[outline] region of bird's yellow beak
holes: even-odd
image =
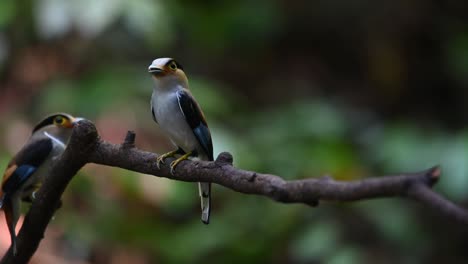
[[[81,117],[77,117],[73,119],[71,125],[71,127],[75,126],[78,122],[83,120],[86,119]]]

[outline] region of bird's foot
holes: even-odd
[[[39,182],[33,185],[29,194],[29,195],[22,197],[22,199],[24,202],[33,203],[35,199],[36,201],[37,195],[37,194],[43,183]]]
[[[174,175],[176,166],[182,161],[188,159],[192,154],[192,152],[188,152],[190,153],[187,153],[183,155],[179,158],[171,162],[170,166],[171,170],[170,171],[172,175]]]
[[[180,150],[178,149],[176,150],[170,151],[170,152],[159,155],[156,159],[156,165],[158,169],[160,169],[160,165],[163,164],[165,164],[164,159],[168,158],[169,157],[174,157],[175,155],[180,153]]]

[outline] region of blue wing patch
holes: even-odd
[[[201,144],[203,148],[206,152],[211,160],[213,160],[212,147],[212,142],[210,134],[208,127],[201,123],[201,124],[193,129],[193,131],[200,144]]]
[[[8,167],[16,166],[15,170],[11,172],[7,170],[2,185],[3,199],[19,190],[28,179],[46,159],[49,155],[53,147],[52,141],[48,138],[43,138],[27,143],[10,162]]]
[[[16,169],[3,185],[2,189],[5,194],[9,194],[19,189],[36,170],[37,169],[35,166],[29,165],[21,165]]]
[[[207,123],[201,110],[199,106],[190,93],[186,90],[181,90],[177,92],[177,95],[179,106],[182,112],[193,132],[195,136],[210,160],[213,161],[213,148],[211,136]]]

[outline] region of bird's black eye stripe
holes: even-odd
[[[33,130],[33,133],[42,128],[46,126],[51,125],[55,123],[60,124],[58,123],[63,124],[64,121],[69,119],[67,116],[59,114],[60,115],[55,114],[50,116],[49,116],[35,126]],[[58,122],[57,118],[59,117],[62,119],[61,122]]]
[[[48,117],[36,125],[33,130],[33,133],[38,130],[48,125],[53,124],[55,116],[50,116]]]
[[[179,63],[175,61],[174,62],[176,63],[177,67],[178,68],[182,70],[183,70],[183,66]]]
[[[174,60],[170,60],[167,64],[166,62],[166,66],[169,66],[169,68],[171,64],[174,63],[178,69],[179,69],[183,70],[183,66],[181,64]]]

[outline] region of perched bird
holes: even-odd
[[[172,58],[158,58],[153,61],[147,70],[151,73],[154,85],[151,101],[151,110],[153,119],[178,149],[161,155],[157,159],[157,166],[164,163],[164,159],[168,157],[173,157],[177,154],[182,155],[174,161],[170,164],[172,174],[178,163],[190,157],[197,157],[202,160],[213,161],[213,146],[210,132],[202,110],[189,90],[188,80],[181,65]],[[210,215],[210,201],[211,183],[199,183],[199,193],[201,201],[201,219],[203,223],[208,224]]]
[[[39,189],[43,179],[47,176],[50,166],[54,161],[65,149],[71,135],[72,129],[76,123],[83,118],[75,118],[69,114],[61,113],[48,116],[35,126],[29,139],[23,147],[12,159],[9,163],[4,175],[0,191],[0,208],[4,209],[7,224],[10,234],[13,252],[16,256],[16,238],[15,229],[20,213],[20,200],[31,202],[35,199],[35,192]]]

